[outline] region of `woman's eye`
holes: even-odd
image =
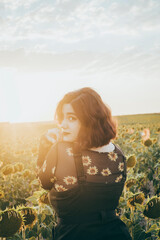
[[[77,118],[71,116],[67,118],[71,121],[73,121]]]

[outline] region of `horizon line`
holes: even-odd
[[[14,121],[16,122],[8,121],[0,121],[0,124],[19,124],[23,123],[25,124],[40,123],[55,123],[55,120],[47,120],[45,121],[25,121],[27,122],[23,121],[22,122],[18,122]],[[130,114],[113,115],[111,116],[116,117],[128,116],[143,115],[155,115],[153,114],[159,115],[160,113],[160,112],[155,112],[153,113],[144,113]]]

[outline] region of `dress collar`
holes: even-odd
[[[115,145],[114,144],[110,142],[110,143],[101,147],[95,148],[90,148],[89,150],[95,151],[98,152],[113,152],[115,149]]]

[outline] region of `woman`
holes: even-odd
[[[84,88],[68,93],[64,97],[59,103],[56,110],[56,118],[61,128],[51,130],[46,136],[42,138],[37,166],[41,167],[39,177],[43,188],[50,190],[49,195],[49,200],[56,212],[58,219],[54,234],[54,239],[75,240],[130,240],[131,238],[126,226],[115,213],[124,185],[126,178],[126,170],[125,157],[120,149],[110,141],[116,137],[116,131],[117,127],[111,115],[110,109],[105,105],[97,92],[90,88]],[[47,140],[53,144],[46,156],[44,144]],[[50,137],[53,133],[54,137]]]

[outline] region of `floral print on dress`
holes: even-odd
[[[82,158],[83,166],[87,166],[91,164],[91,158],[88,156],[82,156]]]
[[[73,156],[73,151],[72,147],[68,148],[67,147],[66,151],[69,156]]]
[[[124,163],[120,162],[118,166],[118,168],[122,173],[124,170]]]
[[[66,189],[63,185],[55,184],[55,186],[54,186],[57,191],[60,192],[68,190],[69,189]]]
[[[87,169],[87,173],[90,175],[96,175],[98,172],[98,170],[96,166],[92,166],[94,167],[90,167]]]
[[[57,179],[55,176],[54,177],[50,179],[50,182],[54,183]]]
[[[46,160],[45,160],[42,167],[42,171],[45,172],[47,164],[46,165]]]
[[[101,171],[101,173],[104,177],[105,176],[109,176],[111,173],[110,169],[108,168],[104,169]]]
[[[77,182],[77,178],[73,176],[66,176],[68,177],[64,177],[63,181],[68,185],[73,184],[75,184]]]
[[[111,152],[109,152],[108,156],[111,161],[115,161],[116,163],[117,157],[118,159],[117,153]]]
[[[116,178],[115,182],[117,182],[117,183],[121,181],[123,177],[122,174]]]
[[[51,171],[53,175],[54,175],[56,167],[53,167]]]

